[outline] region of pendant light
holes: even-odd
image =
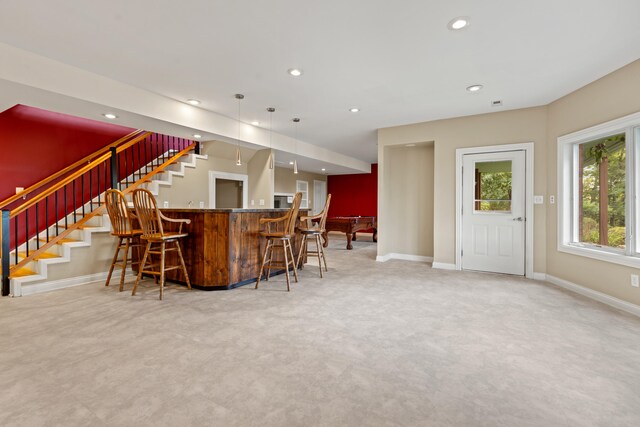
[[[295,134],[294,151],[294,156],[295,156],[297,152],[297,140],[298,134],[297,129],[299,121],[300,123],[300,118],[293,118],[295,129],[294,136]],[[298,175],[298,170],[297,159],[294,157],[293,173]]]
[[[272,116],[274,111],[275,113],[275,108],[271,107],[268,107],[267,110],[268,111],[270,115],[269,122],[269,146],[270,150],[269,163],[269,169],[274,169],[274,165],[275,161],[272,149]]]
[[[236,163],[237,167],[242,165],[241,153],[239,144],[240,138],[240,125],[241,127],[240,118],[240,102],[243,98],[244,100],[244,95],[240,94],[235,94],[235,97],[238,101],[238,106],[237,129],[237,136],[236,159]]]

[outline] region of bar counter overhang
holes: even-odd
[[[230,289],[256,281],[260,268],[264,248],[266,243],[259,233],[263,227],[259,223],[260,218],[276,218],[285,215],[288,209],[198,209],[164,208],[161,213],[170,218],[190,219],[191,223],[184,226],[182,230],[189,233],[188,237],[179,239],[191,283],[194,288],[206,290],[219,290]],[[167,279],[174,282],[185,283],[182,274],[177,270],[167,271]],[[297,235],[293,243],[294,254],[296,257],[300,239]],[[175,262],[175,253],[167,254],[168,262]],[[301,208],[300,215],[306,215],[307,210]]]

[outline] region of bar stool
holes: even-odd
[[[119,291],[123,291],[123,287],[127,265],[139,264],[140,256],[140,249],[143,245],[139,243],[134,243],[134,239],[142,235],[142,230],[133,228],[131,220],[136,217],[129,212],[124,194],[120,190],[112,189],[105,192],[105,202],[107,211],[112,227],[111,234],[119,239],[106,281],[105,286],[109,286],[110,281],[115,266],[119,266],[122,270],[120,280]],[[129,250],[136,248],[138,256],[138,261],[134,263],[129,255]],[[123,248],[123,256],[122,260],[118,260],[118,255]]]
[[[302,223],[307,223],[307,226],[298,228],[302,236],[301,244],[296,265],[300,268],[304,268],[304,264],[300,262],[306,260],[308,255],[317,256],[321,279],[323,277],[322,264],[324,262],[325,271],[328,271],[326,259],[323,248],[321,235],[325,232],[325,225],[331,199],[331,193],[327,197],[323,211],[317,215],[309,216],[302,216],[300,219]],[[315,238],[316,247],[316,251],[308,251],[309,236]],[[317,224],[309,226],[307,221],[317,222]]]
[[[185,264],[180,246],[179,239],[189,235],[181,231],[183,225],[192,222],[188,219],[174,219],[165,217],[158,209],[155,199],[151,192],[145,189],[135,189],[133,193],[133,201],[137,216],[142,228],[141,239],[147,241],[146,247],[142,261],[139,266],[138,275],[131,294],[135,295],[138,284],[143,274],[147,274],[159,277],[160,295],[160,300],[163,300],[163,292],[166,279],[165,272],[176,269],[182,269],[188,288],[191,290],[191,286]],[[177,251],[179,264],[169,267],[165,266],[165,254],[171,251]],[[179,224],[178,231],[164,231],[163,222]],[[147,259],[150,259],[150,255],[160,255],[159,265],[151,263],[147,266]],[[166,248],[167,244],[174,244],[174,248]],[[155,267],[159,267],[156,271]]]
[[[302,197],[302,193],[298,192],[294,197],[292,205],[286,215],[276,218],[260,218],[259,224],[266,224],[266,230],[259,232],[261,236],[266,238],[267,242],[260,270],[255,287],[257,290],[263,273],[266,268],[267,271],[265,280],[269,280],[271,269],[284,269],[287,283],[287,291],[290,291],[289,267],[292,266],[296,282],[298,282],[298,278],[294,255],[291,244],[291,240],[295,235],[295,226]],[[273,248],[282,248],[284,263],[273,262]],[[271,225],[283,222],[283,227],[282,231],[271,231]]]

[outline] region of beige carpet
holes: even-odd
[[[93,284],[18,299],[0,298],[0,425],[221,426],[583,426],[640,426],[640,319],[542,283],[508,276],[433,270],[426,264],[398,261],[375,263],[375,244],[365,239],[354,242],[354,251],[345,251],[344,240],[333,236],[328,258],[330,269],[322,281],[313,265],[307,265],[292,292],[287,294],[283,275],[255,290],[250,286],[227,292],[188,291],[172,285],[160,303],[157,289],[147,282],[138,296]]]

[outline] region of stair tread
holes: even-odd
[[[42,253],[35,258],[35,260],[45,259],[60,258],[62,257],[56,254],[46,253],[47,252],[43,253]],[[22,258],[26,258],[27,257],[26,252],[20,252],[19,251],[18,256]]]
[[[18,271],[13,271],[10,276],[10,278],[24,277],[29,276],[36,275],[36,273],[29,269],[24,267],[17,270]]]
[[[80,240],[68,238],[63,238],[56,242],[58,244],[69,243],[80,242]],[[46,240],[42,239],[40,239],[40,242],[42,242],[46,243]]]
[[[83,226],[78,226],[77,229],[93,229],[102,228],[101,226],[89,225],[81,225]],[[75,224],[63,225],[65,224],[60,224],[56,225],[60,228],[62,228],[66,229],[71,227]]]

